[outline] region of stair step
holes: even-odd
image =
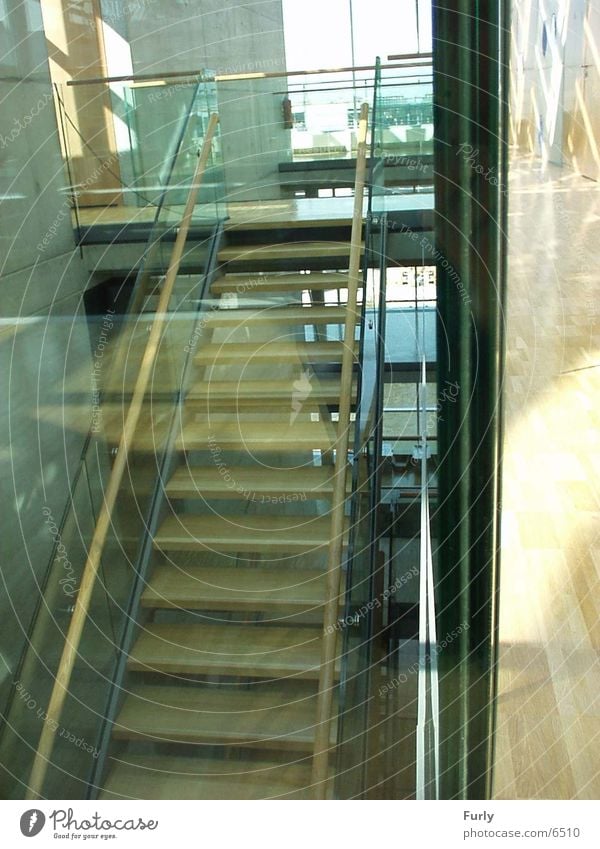
[[[278,363],[339,363],[342,359],[344,347],[342,342],[299,342],[234,343],[229,342],[221,344],[210,343],[201,347],[195,357],[195,364],[202,365],[249,364]],[[355,343],[355,357],[358,357],[358,343]]]
[[[230,293],[245,295],[252,293],[261,294],[287,293],[300,292],[305,290],[320,291],[347,288],[348,284],[348,274],[334,273],[322,274],[312,273],[306,274],[234,275],[225,275],[214,281],[211,287],[211,292],[215,295]]]
[[[191,421],[184,425],[183,432],[176,440],[176,449],[186,451],[201,450],[210,448],[213,453],[221,449],[235,449],[253,452],[287,450],[297,451],[317,449],[331,450],[336,440],[336,423],[329,421],[296,421],[246,420],[238,417],[232,421],[211,422],[203,418],[198,421]]]
[[[257,404],[283,404],[290,412],[294,403],[300,404],[302,409],[314,408],[324,404],[337,404],[340,399],[340,379],[322,379],[313,375],[306,375],[296,380],[272,380],[202,381],[193,385],[186,396],[189,401],[204,402],[212,406],[220,404],[230,405]],[[356,386],[352,396],[356,397]]]
[[[142,596],[142,606],[150,608],[164,608],[262,611],[267,610],[312,612],[324,604],[325,594],[325,575],[322,571],[284,568],[245,568],[194,566],[179,569],[171,565],[164,565],[156,568]]]
[[[286,678],[317,680],[320,673],[322,629],[313,627],[289,627],[227,624],[222,625],[158,624],[148,625],[141,633],[131,651],[128,661],[128,669],[135,671],[169,673],[173,674],[239,676],[271,679]]]
[[[316,696],[302,688],[267,684],[254,685],[250,689],[210,686],[197,687],[151,686],[135,688],[127,697],[114,726],[114,736],[118,739],[143,739],[155,742],[254,747],[311,753],[314,744],[316,715]],[[331,744],[336,741],[332,727]]]
[[[322,242],[306,241],[299,242],[253,245],[230,245],[221,249],[218,254],[218,261],[222,263],[239,261],[276,260],[293,259],[297,258],[302,259],[337,257],[350,257],[350,243],[330,241]],[[361,251],[364,250],[364,244],[361,244]]]
[[[163,523],[154,537],[155,548],[165,551],[207,550],[218,552],[243,552],[308,554],[327,546],[330,538],[331,522],[328,516],[321,517],[275,515],[271,516],[242,514],[237,516],[200,516],[192,515],[170,516]]]
[[[266,307],[253,309],[232,309],[228,308],[211,311],[203,318],[204,326],[210,329],[217,327],[231,327],[240,328],[251,325],[276,324],[324,325],[331,324],[344,324],[348,309],[344,306],[309,306],[285,307],[270,305]]]
[[[202,759],[191,757],[134,756],[127,754],[119,762],[115,761],[100,796],[102,800],[122,798],[128,799],[203,800],[252,800],[282,798],[289,799],[309,799],[314,797],[311,788],[311,762],[285,764],[264,760],[240,760]]]
[[[178,468],[166,486],[167,495],[172,498],[244,498],[250,500],[260,500],[268,496],[277,499],[283,496],[298,496],[298,500],[305,500],[317,498],[330,498],[333,490],[332,466],[280,469],[263,466],[233,466],[228,469],[232,481],[225,482],[216,464],[204,467],[196,467],[184,465]],[[348,475],[348,487],[351,482]],[[290,498],[287,504],[295,500]]]

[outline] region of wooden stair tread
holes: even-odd
[[[276,496],[299,493],[307,498],[321,497],[330,498],[333,487],[333,467],[329,466],[316,467],[310,466],[291,469],[280,469],[263,466],[233,466],[228,469],[232,479],[237,483],[237,487],[225,482],[215,463],[204,467],[180,466],[169,481],[166,487],[167,494],[172,498],[209,497],[219,493],[226,497],[248,497],[254,494],[258,496]],[[348,475],[348,487],[351,482]]]
[[[128,669],[137,671],[195,675],[203,674],[274,679],[287,677],[314,680],[319,679],[321,656],[322,628],[310,628],[227,624],[220,625],[191,624],[154,624],[147,626],[140,634],[128,657]]]
[[[307,554],[329,545],[331,522],[329,516],[242,515],[237,516],[196,516],[192,515],[170,516],[163,523],[154,538],[155,548],[165,551],[208,550],[223,552],[303,553]]]
[[[295,292],[307,290],[317,291],[347,288],[348,284],[348,275],[337,273],[320,274],[316,273],[309,274],[281,274],[259,275],[225,275],[214,281],[211,287],[212,293],[216,295],[230,292],[244,295],[252,292],[261,293],[280,293]]]
[[[325,575],[322,571],[284,568],[240,568],[192,566],[182,570],[170,565],[156,567],[142,597],[142,605],[146,607],[159,608],[238,610],[263,610],[267,609],[312,611],[324,603],[325,595]]]
[[[186,396],[188,400],[213,402],[226,401],[241,401],[255,402],[278,401],[290,404],[295,396],[302,395],[302,404],[313,403],[333,403],[340,400],[340,379],[322,379],[313,375],[304,379],[272,380],[200,381],[193,385]]]
[[[316,363],[328,363],[341,362],[345,345],[341,342],[297,342],[234,343],[230,342],[219,344],[211,343],[201,347],[195,357],[196,365],[219,365],[235,363],[279,363],[283,362]],[[358,355],[358,344],[355,344],[355,354]]]
[[[351,246],[349,242],[323,241],[298,242],[252,245],[231,245],[223,247],[218,254],[218,262],[248,261],[294,258],[346,257],[350,255]],[[364,244],[361,242],[361,252],[364,251]]]
[[[203,418],[198,421],[191,421],[184,425],[183,431],[176,440],[176,450],[197,450],[209,448],[236,448],[248,451],[259,451],[331,449],[336,439],[336,423],[329,421],[272,421],[248,420],[237,418],[236,420],[213,423]]]
[[[205,687],[147,686],[137,688],[127,696],[114,727],[114,737],[121,739],[144,738],[167,743],[174,742],[198,744],[255,746],[273,749],[289,749],[310,752],[314,743],[316,715],[316,695],[291,691],[288,687],[256,684],[249,689],[240,690],[234,687]],[[331,744],[335,742],[334,723],[332,723]]]
[[[254,800],[275,798],[304,799],[314,798],[311,786],[311,766],[308,760],[299,763],[283,764],[267,760],[242,761],[238,760],[204,759],[193,757],[153,756],[135,756],[127,754],[118,762],[114,762],[99,798],[203,800]]]
[[[323,324],[342,324],[346,321],[347,308],[335,306],[305,306],[285,307],[270,305],[266,307],[251,309],[225,309],[213,310],[204,317],[204,324],[207,328],[232,326],[238,328],[249,325],[266,324],[304,324],[308,325]]]

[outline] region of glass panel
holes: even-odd
[[[338,208],[352,210],[351,196],[354,184],[358,121],[361,104],[366,101],[371,108],[375,100],[375,70],[328,73],[238,77],[217,77],[217,94],[222,122],[224,166],[228,201],[233,203],[263,199],[348,197],[347,205],[337,204]],[[425,151],[426,144],[410,141],[415,133],[430,137],[429,130],[421,131],[422,122],[430,119],[430,83],[421,83],[420,64],[416,69],[406,64],[379,85],[377,97],[379,113],[378,126],[379,140],[374,149],[378,158]],[[408,167],[398,168],[391,162],[390,185],[405,184],[409,175],[411,188],[415,183]],[[382,86],[386,86],[387,100],[382,94]]]
[[[154,499],[163,497],[162,482],[172,451],[179,414],[179,390],[185,387],[189,352],[185,350],[197,324],[201,276],[180,276],[176,282],[183,302],[178,306],[171,304],[157,356],[158,367],[154,370],[143,401],[139,423],[132,441],[125,475],[113,514],[104,552],[61,721],[71,733],[57,736],[44,792],[51,797],[65,792],[60,788],[69,787],[69,798],[82,798],[86,793],[91,771],[100,749],[99,739],[119,655],[118,650],[132,612],[130,605],[137,577],[144,571],[146,530],[152,523]],[[114,339],[116,355],[111,359],[92,427],[97,429],[85,458],[93,516],[97,517],[103,501],[109,464],[121,435],[138,369],[131,364],[139,361],[151,324],[157,320],[153,312],[125,318],[119,336]],[[84,752],[74,751],[73,736],[93,745],[91,760],[83,744],[76,744]],[[123,347],[126,343],[126,356],[122,359]]]
[[[55,548],[32,629],[29,635],[29,646],[14,680],[14,687],[2,739],[2,759],[4,764],[11,764],[11,777],[3,773],[2,798],[23,798],[44,718],[73,606],[81,581],[82,570],[94,525],[94,513],[86,466],[82,463],[73,487],[71,506],[64,523],[49,510],[45,511],[44,524],[55,540]],[[87,724],[75,726],[84,734],[79,742],[69,719],[64,718],[57,730],[58,737],[70,743],[64,747],[86,769],[93,754],[94,737]],[[69,741],[72,734],[75,742]]]
[[[106,241],[131,241],[131,234],[146,234],[159,215],[175,224],[180,219],[210,115],[217,110],[216,85],[207,77],[199,79],[168,79],[152,83],[126,83],[118,82],[57,87],[58,110],[63,145],[80,236],[89,239],[88,229],[94,227],[95,241],[100,241],[101,227],[106,229]],[[213,223],[227,214],[223,205],[223,174],[220,144],[217,135],[194,212],[194,223]]]
[[[344,615],[340,622],[340,641],[343,645],[339,740],[340,744],[336,792],[337,798],[357,798],[364,793],[369,781],[369,758],[377,748],[371,739],[371,724],[377,708],[373,699],[372,682],[376,676],[373,666],[377,654],[372,635],[381,633],[384,602],[383,572],[378,555],[377,514],[380,496],[382,456],[381,449],[381,411],[383,400],[383,341],[385,337],[385,227],[376,233],[370,222],[367,229],[367,243],[377,257],[376,267],[367,270],[360,354],[360,398],[355,442],[352,498],[349,504],[351,526],[346,575],[346,599]]]
[[[54,727],[55,739],[41,794],[49,798],[83,798],[99,754],[99,739],[123,635],[131,614],[130,601],[147,557],[146,542],[162,487],[163,475],[173,453],[180,401],[186,389],[189,363],[201,306],[205,303],[208,264],[213,254],[214,226],[206,227],[206,204],[202,196],[192,218],[192,240],[164,313],[156,314],[183,209],[198,159],[189,152],[204,140],[196,135],[201,103],[197,86],[189,119],[181,126],[180,142],[175,148],[153,209],[154,220],[126,313],[118,312],[123,299],[122,287],[113,288],[113,301],[104,314],[89,320],[93,368],[74,369],[63,385],[61,403],[37,409],[46,422],[60,428],[88,435],[62,523],[49,512],[45,519],[56,545],[40,594],[40,603],[13,686],[2,743],[3,763],[15,763],[15,777],[4,790],[8,796],[23,797],[42,728],[96,524],[106,498],[107,486],[138,380],[151,330],[160,322],[160,337],[150,378],[140,398],[142,407],[135,431],[127,446],[127,464],[110,524],[63,709]]]
[[[373,397],[373,385],[381,391],[372,421],[361,410],[360,426],[368,436],[356,452],[346,610],[340,625],[344,641],[344,668],[337,796],[343,798],[435,798],[438,794],[438,748],[435,613],[432,608],[432,552],[436,541],[430,530],[436,492],[437,421],[451,397],[450,390],[438,396],[435,380],[423,379],[435,361],[434,327],[435,275],[429,267],[387,268],[387,242],[377,230],[394,233],[385,215],[374,214],[369,224],[367,238],[371,266],[367,274],[365,326],[361,350],[361,405]],[[413,284],[407,304],[397,297],[398,280],[407,273]],[[379,324],[382,297],[389,306],[384,315],[390,323],[388,341]],[[403,349],[392,343],[400,326],[402,337],[410,336],[410,345]],[[384,349],[389,360],[389,369],[384,371],[382,359]],[[428,284],[428,303],[421,297]],[[392,283],[392,293],[387,289],[388,275]]]
[[[375,102],[372,142],[371,204],[378,184],[392,213],[397,210],[384,169],[398,167],[399,150],[420,156],[405,131],[427,121],[424,98],[381,94],[387,83],[378,62],[375,78],[344,74],[217,80],[215,86],[201,83],[98,87],[97,102],[108,115],[106,133],[109,166],[89,180],[89,156],[102,160],[78,127],[69,160],[77,201],[111,203],[98,212],[105,222],[121,208],[128,227],[132,208],[149,234],[127,313],[121,317],[111,310],[93,327],[94,369],[77,379],[69,390],[81,413],[74,424],[90,435],[64,531],[74,552],[73,525],[81,535],[76,574],[80,578],[150,334],[160,319],[163,333],[151,379],[143,395],[142,408],[112,520],[43,790],[44,795],[79,797],[92,793],[105,781],[104,757],[118,757],[129,746],[111,734],[119,689],[139,680],[124,669],[131,626],[147,620],[137,605],[150,561],[154,529],[170,508],[163,489],[182,422],[199,413],[192,404],[179,419],[187,388],[189,360],[203,337],[203,314],[216,306],[204,291],[215,223],[219,218],[225,185],[228,202],[250,202],[245,209],[261,208],[252,201],[286,197],[285,192],[330,199],[351,211],[358,105],[365,99]],[[434,386],[418,394],[416,381],[403,374],[384,391],[384,350],[386,303],[397,304],[389,314],[408,331],[412,350],[396,353],[403,366],[414,367],[426,347],[426,305],[435,299],[435,268],[421,264],[390,271],[390,295],[386,294],[388,220],[380,211],[368,218],[363,322],[360,337],[360,403],[357,415],[352,498],[348,501],[351,535],[346,573],[347,587],[344,615],[339,624],[343,655],[337,796],[347,798],[365,793],[379,749],[376,717],[381,706],[374,690],[382,646],[376,639],[394,608],[404,604],[393,585],[393,568],[383,559],[379,537],[381,477],[385,460],[391,453],[394,488],[413,501],[433,466],[439,401]],[[192,233],[166,314],[157,320],[156,311],[200,146],[218,95],[223,132],[193,214]],[[53,638],[39,615],[19,682],[28,699],[45,706],[53,683],[66,625]],[[340,340],[341,322],[328,322],[327,326],[301,325],[298,340]],[[39,736],[30,709],[24,717],[19,690],[12,703],[16,721],[31,739],[31,758]],[[254,307],[255,293],[224,292],[220,308]],[[40,641],[49,641],[56,650],[52,669],[35,668]],[[302,413],[306,421],[337,420],[337,412],[316,404]],[[211,506],[182,498],[184,513],[206,519]],[[231,330],[219,315],[214,342],[231,338]],[[250,115],[252,148],[245,154],[239,143]],[[179,622],[178,611],[159,611],[157,624]],[[324,305],[344,301],[345,291],[323,292]],[[58,604],[50,586],[44,601],[50,611]],[[397,88],[414,86],[403,67]],[[291,305],[292,296],[281,294],[270,305]],[[217,403],[216,425],[230,417]],[[234,515],[235,505],[225,504],[222,515]],[[103,174],[111,174],[114,184],[100,185]],[[404,183],[413,163],[402,162]],[[234,327],[236,338],[244,339],[245,327]],[[410,538],[412,517],[409,510],[405,532]],[[326,465],[332,458],[322,451],[318,461]],[[32,760],[22,766],[26,782]],[[63,103],[63,119],[73,128]],[[250,404],[245,413],[259,417]]]
[[[431,192],[433,187],[433,107],[432,68],[429,59],[425,58],[416,62],[408,62],[401,67],[381,67],[376,86],[374,112],[374,156],[383,163],[383,189],[374,193],[373,208],[374,213],[407,208],[397,196],[419,192]],[[414,209],[414,198],[409,206]]]

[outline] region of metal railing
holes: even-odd
[[[421,368],[421,381],[419,387],[419,404],[421,411],[421,428],[419,444],[421,485],[420,491],[420,574],[419,609],[419,662],[416,764],[416,796],[418,800],[439,799],[440,790],[439,735],[439,689],[437,659],[437,637],[434,588],[428,462],[427,405],[427,382],[425,356]]]

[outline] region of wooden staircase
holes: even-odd
[[[113,743],[101,798],[315,798],[311,777],[323,643],[323,616],[327,595],[326,571],[331,532],[330,506],[333,495],[333,460],[341,389],[340,376],[347,305],[349,243],[322,241],[266,245],[228,245],[219,252],[220,272],[210,288],[214,302],[202,320],[203,332],[194,354],[194,368],[174,444],[181,462],[163,488],[167,509],[154,539],[154,565],[141,599],[143,622],[129,654],[124,698],[113,728]],[[136,452],[151,451],[159,407],[134,440]],[[311,270],[312,258],[328,258],[332,268]],[[329,727],[329,745],[335,750],[336,721]],[[247,271],[268,261],[269,272]],[[355,403],[356,385],[351,386],[351,404]]]
[[[348,538],[348,438],[356,396],[353,374],[357,356],[354,328],[360,262],[367,110],[363,109],[355,214],[351,237],[341,241],[320,227],[318,241],[309,241],[305,233],[264,245],[236,230],[218,255],[218,270],[193,343],[193,372],[183,395],[170,447],[178,462],[167,480],[161,481],[162,511],[152,542],[150,570],[140,598],[139,624],[126,654],[126,674],[119,684],[120,697],[99,794],[101,799],[202,799],[331,798],[336,744],[340,663],[335,626],[345,594],[340,567]],[[120,403],[104,404],[102,424],[106,441],[118,447],[48,712],[56,726],[74,662],[70,645],[78,645],[112,515],[129,463],[150,469],[171,427],[163,377],[157,404],[147,395],[161,334],[153,322],[127,414]],[[166,314],[194,205],[191,193],[156,312]],[[54,733],[49,721],[44,728],[32,770],[29,799],[40,793]],[[171,350],[192,342],[171,338]]]

